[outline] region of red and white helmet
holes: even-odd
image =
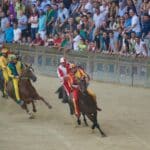
[[[63,56],[61,59],[60,57],[60,63],[62,63],[66,62],[66,60]]]

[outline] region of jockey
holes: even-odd
[[[79,87],[77,82],[77,78],[75,76],[75,68],[76,70],[75,66],[76,68],[75,64],[71,64],[70,67],[70,71],[68,75],[68,83],[70,87],[72,94],[72,98],[74,106],[75,112],[75,114],[79,119],[80,115],[80,111],[78,102],[79,100]]]
[[[0,62],[0,69],[2,72],[2,73],[4,80],[4,94],[6,94],[6,85],[8,81],[7,65],[8,61],[7,59],[8,57],[8,50],[5,48],[4,47],[1,51]]]
[[[67,81],[68,79],[68,75],[69,67],[68,67],[66,59],[63,57],[61,58],[60,59],[60,64],[57,69],[57,73],[61,83],[61,86],[62,84],[67,94],[67,96],[70,96],[71,90],[69,86]]]
[[[19,75],[20,76],[22,72],[23,67],[24,67],[21,61],[21,59],[18,53],[17,52],[16,57],[17,61],[16,66],[17,71]]]
[[[87,85],[89,85],[90,77],[89,76],[79,64],[77,67],[76,65],[75,72],[75,76],[77,79],[81,79],[85,78],[85,79],[87,83]],[[91,95],[96,103],[96,106],[97,104],[96,99],[96,95],[95,94],[91,89],[87,88],[87,91],[89,95]],[[97,106],[97,110],[102,111],[100,110],[102,109]]]
[[[24,103],[24,101],[20,99],[19,89],[18,85],[19,86],[18,84],[19,80],[19,75],[17,71],[16,65],[17,61],[17,59],[15,55],[11,54],[10,56],[9,54],[9,62],[7,67],[8,73],[9,78],[12,80],[14,88],[16,99],[16,101],[21,107]]]

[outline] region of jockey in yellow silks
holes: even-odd
[[[79,64],[77,67],[76,65],[76,71],[75,76],[77,79],[81,79],[85,78],[85,79],[87,83],[88,86],[90,78],[89,76],[83,69]],[[96,103],[96,106],[97,104],[96,99],[96,95],[95,94],[91,89],[87,88],[87,93],[88,91],[89,95],[91,95]],[[99,109],[97,105],[97,108],[98,110],[102,110],[100,108]]]
[[[0,63],[0,70],[2,70],[2,72],[4,80],[4,94],[6,94],[6,85],[8,81],[8,74],[7,69],[8,59],[7,61],[8,53],[7,55],[8,51],[8,50],[4,48],[4,49],[1,50]]]
[[[14,88],[14,90],[16,98],[16,102],[20,105],[22,106],[24,103],[24,101],[20,99],[19,88],[19,74],[16,67],[17,59],[18,58],[14,55],[12,54],[10,55],[9,56],[9,62],[7,67],[9,79],[12,80]]]

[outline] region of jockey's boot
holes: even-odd
[[[18,103],[21,107],[22,106],[24,105],[24,101],[23,100],[19,100],[18,102],[17,100],[17,105]]]

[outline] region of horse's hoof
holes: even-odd
[[[52,109],[52,106],[50,105],[47,107],[50,109]]]
[[[103,137],[107,137],[106,134],[102,133],[101,136]]]
[[[29,119],[35,119],[35,117],[32,113],[29,117]]]

